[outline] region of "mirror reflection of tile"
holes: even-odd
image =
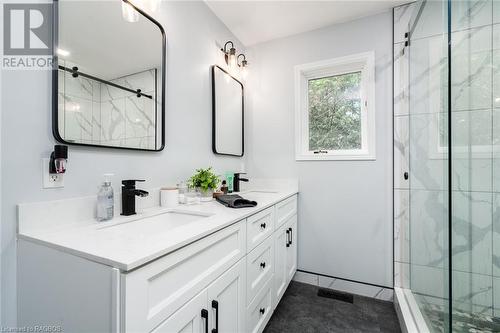
[[[74,78],[71,73],[59,69],[59,130],[61,137],[67,141],[79,143],[149,149],[155,149],[155,127],[159,105],[155,108],[156,95],[155,86],[158,71],[153,68],[109,81],[134,90],[139,89],[144,93],[153,96],[153,99],[142,97],[138,98],[136,94],[81,76]]]

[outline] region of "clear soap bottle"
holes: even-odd
[[[99,189],[97,196],[97,220],[101,222],[102,221],[107,221],[112,219],[114,215],[114,194],[113,189],[111,185],[111,178],[114,174],[104,174],[104,180],[102,184]]]

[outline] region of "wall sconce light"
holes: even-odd
[[[237,65],[240,67],[241,71],[241,75],[244,80],[248,75],[248,63],[244,54],[239,54],[237,57]],[[243,59],[240,64],[239,60],[241,56]]]
[[[232,41],[229,41],[224,44],[224,47],[220,50],[224,52],[226,64],[228,65],[231,70],[234,70],[237,66],[236,50]],[[230,43],[232,45],[231,46],[229,50],[227,48]]]

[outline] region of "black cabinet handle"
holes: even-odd
[[[212,333],[218,333],[218,301],[214,300],[212,300],[212,304],[211,304],[213,309],[215,309],[215,327],[216,328],[212,329]]]
[[[289,241],[289,229],[287,229],[286,232],[286,247],[289,247],[290,246]]]
[[[265,229],[266,227],[266,223],[263,223],[260,225],[262,229]]]
[[[265,262],[261,262],[260,265],[261,268],[265,268],[266,264]]]
[[[208,310],[204,309],[202,309],[201,312],[201,317],[205,319],[205,333],[208,333]]]
[[[408,172],[404,172],[404,179],[407,180],[408,180],[409,176]]]
[[[293,243],[293,229],[291,228],[289,228],[290,234],[289,233],[290,237],[290,243],[289,241],[290,245]]]
[[[260,310],[259,310],[261,315],[263,315],[265,312],[265,308],[260,308]]]

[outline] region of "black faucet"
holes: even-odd
[[[146,197],[149,193],[146,191],[135,188],[136,182],[143,182],[146,180],[122,180],[122,211],[121,215],[127,216],[136,214],[135,207],[135,196]]]
[[[240,192],[240,181],[247,182],[250,180],[246,178],[241,178],[240,175],[245,174],[247,173],[236,173],[234,174],[233,185],[233,191],[236,192]]]

